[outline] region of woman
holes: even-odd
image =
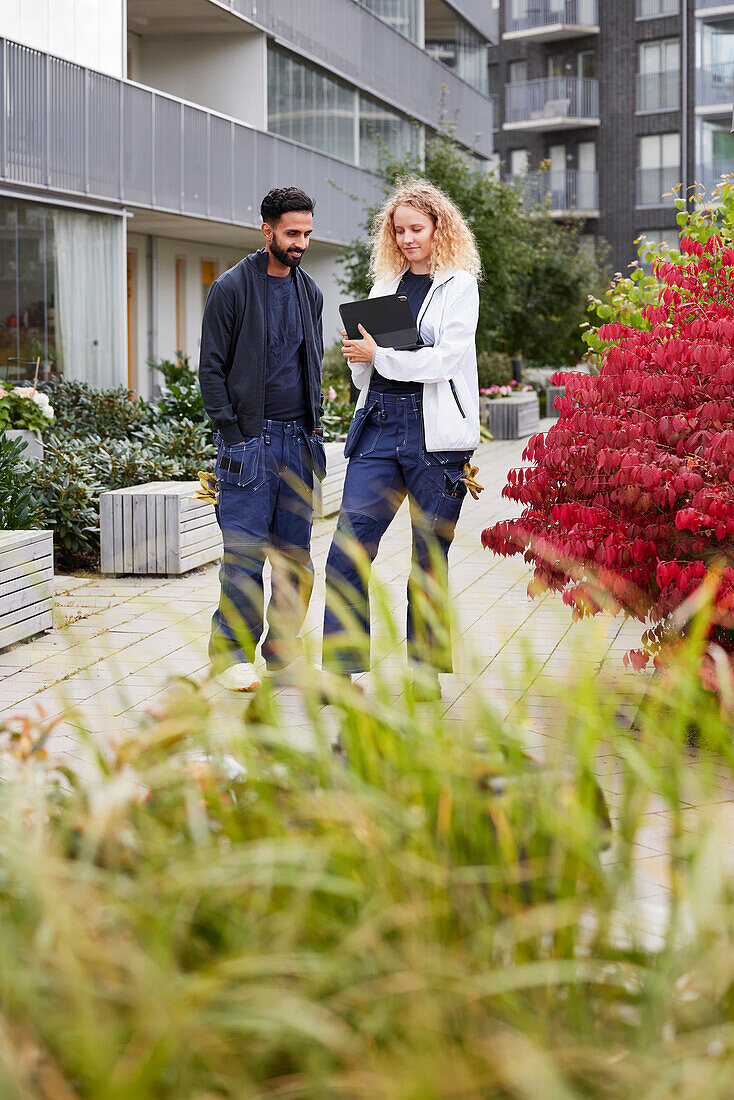
[[[415,693],[423,698],[440,698],[438,671],[452,671],[446,587],[447,556],[466,491],[463,468],[479,441],[479,411],[475,340],[478,312],[479,255],[471,232],[456,206],[436,187],[422,180],[410,179],[400,183],[386,201],[376,220],[371,246],[372,297],[396,293],[406,295],[415,316],[422,348],[409,351],[380,347],[361,325],[362,339],[349,340],[343,331],[343,351],[360,394],[344,451],[349,460],[339,519],[326,567],[327,599],[324,626],[324,666],[349,675],[369,668],[369,570],[382,537],[406,495],[409,499],[413,538],[413,562],[408,587],[407,650],[415,668]]]

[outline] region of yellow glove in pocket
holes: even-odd
[[[477,500],[480,493],[484,490],[484,486],[477,482],[476,477],[479,471],[479,466],[472,466],[468,463],[464,464],[464,472],[465,476],[460,479],[474,499]]]

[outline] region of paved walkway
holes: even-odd
[[[0,653],[0,708],[7,717],[58,718],[48,748],[78,769],[90,767],[80,725],[105,739],[135,730],[142,715],[160,705],[170,676],[207,676],[206,647],[210,617],[218,595],[217,567],[212,566],[181,578],[57,577],[57,619],[68,626]],[[442,678],[446,722],[466,722],[478,691],[491,695],[504,714],[518,705],[524,708],[529,750],[541,757],[552,743],[552,720],[558,709],[556,688],[590,663],[630,683],[631,695],[620,716],[631,720],[642,681],[622,672],[622,654],[639,643],[639,625],[601,617],[572,625],[570,611],[556,596],[529,601],[526,591],[529,570],[520,559],[497,559],[480,546],[481,529],[513,513],[514,506],[500,497],[507,469],[520,463],[524,441],[484,444],[476,455],[486,490],[477,502],[467,498],[452,551],[451,579],[459,624],[455,644],[457,674]],[[637,899],[653,911],[666,901],[668,864],[666,857],[670,826],[663,804],[652,801],[640,839]],[[404,506],[381,545],[375,572],[402,624],[406,580],[410,563],[408,514]],[[323,571],[336,517],[315,525],[313,551],[317,580],[306,626],[308,640],[317,655],[323,604]],[[596,762],[599,778],[613,808],[619,794],[621,763],[611,755]],[[404,647],[376,642],[385,676],[395,675],[395,692],[400,690],[399,670],[405,666]],[[307,720],[297,693],[283,689],[279,699],[290,729],[307,731]],[[215,705],[228,714],[246,705],[242,699],[209,686]],[[722,803],[731,791],[722,789]]]

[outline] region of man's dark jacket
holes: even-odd
[[[267,253],[264,249],[247,256],[215,281],[208,295],[203,317],[199,369],[199,378],[204,407],[227,446],[239,442],[246,436],[260,436],[265,404],[265,374],[267,351]],[[293,269],[304,334],[303,361],[311,430],[320,428],[321,402],[321,363],[323,354],[322,312],[324,296],[314,280],[299,268]]]

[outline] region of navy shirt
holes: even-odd
[[[286,421],[307,417],[308,405],[303,363],[303,326],[294,278],[290,274],[283,277],[267,275],[267,352],[265,376],[265,399],[264,418],[273,420]]]
[[[430,274],[417,274],[407,271],[402,277],[396,293],[407,297],[416,322],[423,303],[430,289],[432,281]],[[396,393],[401,394],[422,392],[422,383],[413,381],[402,381],[383,378],[375,368],[370,383],[370,390],[386,393]]]

